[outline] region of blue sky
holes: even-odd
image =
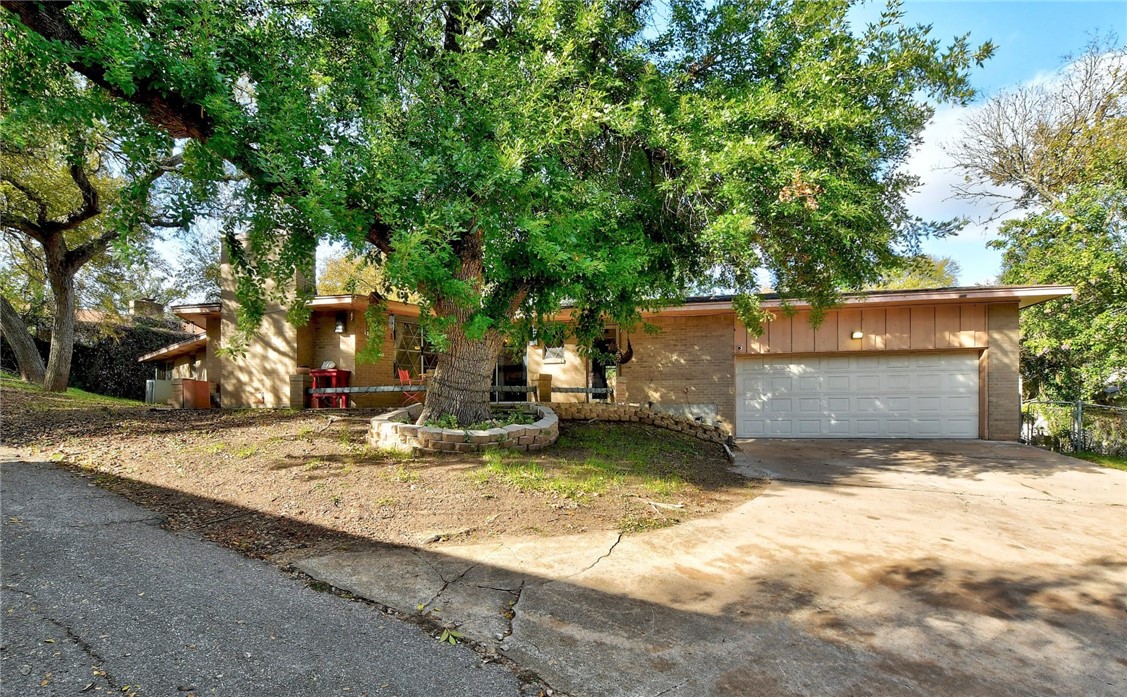
[[[978,93],[977,104],[1000,92],[1049,75],[1062,66],[1066,56],[1080,52],[1094,33],[1118,35],[1120,46],[1127,38],[1127,0],[1038,2],[1027,0],[981,2],[969,1],[907,1],[904,5],[906,23],[932,25],[932,36],[945,40],[970,32],[973,46],[990,39],[998,46],[994,57],[971,75],[971,80]],[[923,187],[908,203],[914,213],[926,218],[942,220],[964,215],[974,221],[957,237],[925,242],[924,250],[932,255],[953,257],[961,266],[960,283],[968,285],[993,281],[999,272],[1000,254],[985,247],[998,225],[980,223],[990,210],[950,199],[950,183],[960,177],[946,168],[950,163],[941,146],[957,139],[960,121],[976,106],[965,107],[941,106],[924,135],[924,144],[908,164],[911,172],[923,178]],[[884,2],[869,2],[852,10],[852,21],[862,24],[878,17]]]

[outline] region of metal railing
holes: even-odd
[[[1020,437],[1022,442],[1061,452],[1091,452],[1108,455],[1127,455],[1127,408],[1076,401],[1072,402],[1029,400],[1022,403]]]
[[[398,385],[366,386],[323,388],[307,388],[306,393],[312,395],[345,394],[394,393],[399,392],[426,392],[428,387],[424,384],[418,385]],[[613,398],[614,388],[599,388],[559,387],[553,386],[551,392],[556,393],[602,395]],[[526,385],[524,386],[512,386],[492,387],[490,391],[492,396],[507,394],[535,394],[540,391],[537,385]]]

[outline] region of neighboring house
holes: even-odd
[[[722,426],[737,437],[950,438],[1017,440],[1020,420],[1018,312],[1022,308],[1072,294],[1066,286],[1022,286],[872,292],[845,296],[816,329],[810,326],[808,305],[793,302],[788,316],[777,297],[764,295],[761,305],[777,314],[762,337],[752,336],[736,318],[730,297],[691,298],[681,305],[646,315],[646,321],[661,329],[656,335],[608,326],[605,343],[620,350],[629,347],[632,358],[610,375],[615,401],[648,404]],[[235,327],[234,284],[225,281],[221,303],[173,307],[173,313],[201,328],[205,333],[140,358],[163,367],[165,377],[206,381],[215,401],[226,407],[300,407],[305,394],[298,366],[318,367],[328,361],[351,373],[351,386],[395,385],[399,368],[417,377],[435,365],[419,331],[418,307],[389,301],[382,357],[373,364],[357,364],[355,356],[368,342],[364,313],[370,301],[362,296],[318,296],[311,301],[312,318],[304,328],[288,324],[283,308],[275,306],[267,313],[259,333],[239,360],[216,352]],[[570,341],[562,346],[531,345],[506,352],[496,368],[496,385],[536,385],[541,375],[552,375],[554,387],[587,387],[604,382],[592,374],[592,364]],[[353,394],[353,407],[393,406],[403,402],[398,393]],[[556,401],[587,401],[587,394],[556,394]]]

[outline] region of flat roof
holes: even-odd
[[[176,305],[169,308],[170,312],[176,316],[206,331],[207,318],[219,318],[221,311],[221,303],[212,303],[194,304]]]
[[[205,334],[180,341],[144,355],[138,358],[138,362],[142,363],[147,362],[170,360],[185,355],[189,355],[205,348],[209,339]]]
[[[1055,299],[1073,296],[1073,286],[1059,285],[1029,285],[1024,286],[966,286],[926,289],[900,290],[882,290],[843,294],[835,307],[855,305],[886,306],[921,304],[932,304],[1017,301],[1020,309]],[[658,313],[686,311],[702,314],[701,310],[712,311],[726,311],[732,308],[733,295],[689,296],[682,305],[664,308]],[[777,293],[759,294],[760,306],[770,308],[781,307],[785,300]],[[811,303],[792,298],[788,304],[797,309],[809,308]]]

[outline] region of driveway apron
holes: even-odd
[[[317,578],[391,606],[435,613],[531,669],[556,687],[576,695],[1072,695],[1127,695],[1127,474],[1022,446],[987,442],[757,441],[742,443],[736,466],[747,474],[774,479],[763,495],[724,514],[645,534],[602,533],[420,549],[383,547],[300,559],[296,565]]]

